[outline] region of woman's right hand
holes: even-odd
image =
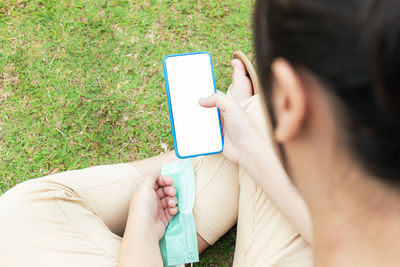
[[[261,137],[257,130],[250,120],[247,114],[244,110],[241,105],[235,102],[233,98],[220,92],[216,93],[207,98],[203,98],[198,101],[200,105],[207,108],[217,107],[220,111],[223,130],[224,142],[224,150],[223,152],[226,157],[233,162],[240,164],[244,158],[250,153],[253,146]]]

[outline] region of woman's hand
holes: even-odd
[[[288,177],[279,159],[270,145],[258,132],[241,106],[230,97],[222,93],[218,92],[208,98],[200,100],[200,105],[204,107],[219,107],[223,123],[223,131],[225,144],[224,149],[224,153],[226,157],[242,166],[274,203],[287,219],[309,244],[312,244],[312,226],[311,217],[307,206]]]
[[[253,144],[262,138],[261,137],[257,130],[248,117],[248,116],[242,107],[230,97],[220,92],[208,97],[199,100],[200,105],[207,108],[215,107],[219,108],[221,115],[221,120],[223,128],[224,144],[224,155],[233,162],[241,164],[242,159],[252,152],[248,150],[253,147]]]
[[[159,240],[163,237],[165,230],[169,223],[178,211],[177,205],[176,190],[174,186],[172,186],[173,182],[173,178],[166,176],[162,176],[158,177],[149,177],[144,180],[134,192],[131,198],[130,205],[130,213],[132,213],[133,220],[136,224],[135,228],[142,226],[146,229],[153,229],[156,236]]]
[[[176,190],[173,185],[173,179],[165,176],[146,177],[142,182],[134,191],[130,201],[129,212],[127,224],[121,246],[118,267],[139,266],[163,266],[159,245],[159,241],[163,236],[167,226],[178,211],[176,206],[177,200],[175,196]]]

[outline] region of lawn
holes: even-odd
[[[165,55],[193,51],[208,51],[213,57],[217,89],[224,91],[229,85],[231,72],[230,61],[234,50],[240,50],[252,56],[252,42],[251,19],[253,0],[154,1],[90,0],[0,0],[0,194],[22,181],[66,170],[83,168],[95,165],[127,162],[153,156],[173,149],[162,67],[162,60]],[[235,234],[234,230],[202,255],[200,266],[212,266],[231,265]]]

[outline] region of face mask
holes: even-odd
[[[198,262],[199,258],[197,242],[197,234],[192,210],[194,205],[195,195],[195,177],[191,159],[187,159],[183,161],[162,165],[161,175],[172,177],[174,181],[173,185],[176,187],[176,196],[178,200],[178,212],[169,224],[163,237],[160,242],[160,248],[163,261],[166,266],[173,266],[188,263]]]

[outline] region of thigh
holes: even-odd
[[[0,199],[0,234],[3,240],[0,244],[0,266],[117,266],[118,255],[121,239],[119,235],[125,225],[128,203],[138,175],[130,165],[124,164],[106,166],[100,166],[82,170],[66,172],[25,182],[6,192]]]
[[[238,171],[238,166],[230,161],[221,154],[200,157],[194,160],[194,164],[196,180],[196,197],[193,212],[194,217],[198,234],[209,244],[213,244],[236,224],[238,213],[239,192]]]
[[[86,169],[65,172],[25,182],[6,192],[0,199],[0,234],[5,242],[0,243],[0,266],[54,266],[55,261],[57,266],[116,266],[121,239],[126,223],[129,200],[134,188],[145,177],[134,167],[136,163],[94,167]],[[194,159],[194,165],[196,176],[196,199],[194,212],[198,233],[209,244],[213,244],[236,223],[239,191],[238,180],[238,167],[220,154]],[[155,161],[148,159],[151,164],[159,169],[158,163],[163,162],[159,156]],[[170,154],[165,162],[171,161]]]
[[[240,187],[239,204],[239,211],[237,227],[237,236],[234,263],[234,266],[313,266],[313,255],[311,247],[307,244],[299,234],[288,222],[273,203],[269,199],[251,177],[241,168],[239,168],[239,183]],[[271,145],[276,147],[271,136],[271,125],[263,110],[260,98],[259,96],[255,96],[242,104],[251,119],[259,131],[266,139],[270,141]]]
[[[240,188],[241,188],[239,200],[239,212],[237,228],[237,236],[234,262],[234,266],[314,266],[312,248],[307,244],[297,231],[293,228],[276,207],[272,201],[263,193],[261,189],[247,173],[241,168],[239,174]]]

